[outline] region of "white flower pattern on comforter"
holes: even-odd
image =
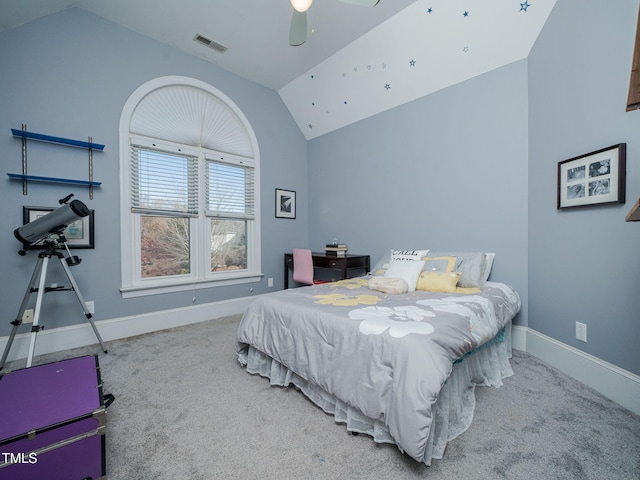
[[[393,308],[372,306],[350,311],[348,316],[353,319],[362,319],[358,330],[365,335],[377,335],[386,332],[391,336],[396,338],[400,338],[411,333],[426,335],[433,333],[434,329],[432,325],[426,322],[420,321],[426,317],[434,317],[435,313],[424,310],[414,306],[402,306]]]

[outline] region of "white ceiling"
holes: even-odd
[[[314,29],[314,33],[309,33],[307,42],[299,47],[289,46],[289,27],[293,10],[289,0],[0,0],[0,31],[15,27],[35,19],[73,6],[77,6],[140,33],[177,48],[272,89],[277,90],[416,0],[383,0],[374,8],[359,7],[334,0],[316,0],[308,12],[309,30]],[[197,33],[228,47],[226,53],[220,54],[192,40]]]
[[[0,32],[58,11],[76,6],[193,55],[279,92],[306,138],[310,139],[497,67],[526,57],[557,0],[383,0],[374,8],[360,7],[333,0],[315,0],[308,13],[309,32],[307,42],[299,47],[289,47],[288,38],[292,9],[289,0],[0,0]],[[193,40],[197,33],[228,47],[225,53],[216,52]]]

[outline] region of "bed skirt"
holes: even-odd
[[[472,422],[475,409],[475,386],[501,386],[503,379],[513,374],[509,360],[511,356],[511,322],[503,332],[487,343],[464,357],[453,365],[451,374],[445,383],[432,409],[432,424],[423,463],[430,465],[432,459],[442,459],[447,444],[468,429]],[[239,360],[249,373],[269,378],[271,385],[286,386],[292,384],[301,391],[314,403],[327,413],[333,415],[336,422],[345,423],[348,431],[366,434],[372,437],[375,442],[397,444],[382,421],[367,417],[356,408],[348,405],[297,375],[281,364],[251,346],[239,352]]]

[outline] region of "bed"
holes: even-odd
[[[373,275],[276,292],[258,297],[250,304],[238,327],[236,352],[240,363],[250,373],[268,377],[272,385],[295,386],[317,405],[347,427],[349,431],[370,435],[376,442],[395,444],[403,453],[429,466],[432,459],[442,459],[447,443],[465,431],[472,422],[475,405],[475,385],[501,386],[503,379],[513,374],[509,363],[511,322],[522,306],[517,292],[508,284],[487,280],[493,258],[479,252],[471,259],[469,252],[441,252],[435,255],[425,250],[412,252],[405,258],[392,250],[372,269]]]

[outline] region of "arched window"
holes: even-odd
[[[210,85],[192,78],[171,76],[155,79],[139,87],[128,100],[122,112],[120,126],[121,223],[122,231],[122,293],[126,297],[196,288],[256,281],[261,277],[259,221],[259,156],[256,137],[246,117],[228,97]]]

